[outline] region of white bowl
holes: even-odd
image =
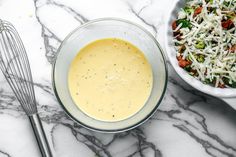
[[[209,85],[207,85],[203,83],[197,79],[188,74],[185,70],[180,67],[179,68],[178,62],[176,58],[176,48],[175,50],[173,39],[172,22],[177,19],[178,12],[179,12],[181,8],[183,8],[185,4],[185,0],[179,0],[174,4],[170,10],[170,14],[169,15],[168,20],[166,23],[166,29],[165,31],[166,35],[165,42],[165,46],[168,58],[173,67],[180,77],[186,82],[193,87],[205,93],[222,99],[228,103],[235,109],[236,109],[236,89],[230,88],[216,88]]]

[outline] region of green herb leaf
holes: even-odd
[[[230,87],[235,88],[236,88],[236,82],[233,81],[232,84],[229,84]]]
[[[184,10],[187,14],[190,14],[194,12],[194,9],[191,7],[185,7]]]
[[[224,1],[223,0],[223,4],[227,7],[229,6],[230,2]]]
[[[205,56],[201,54],[199,56],[198,54],[197,60],[198,62],[203,63],[205,60]]]
[[[212,80],[211,82],[210,79],[205,79],[204,82],[206,84],[212,84]]]
[[[205,48],[205,44],[204,41],[200,40],[202,41],[198,41],[195,45],[196,48],[199,49],[204,49]]]
[[[188,65],[185,67],[183,68],[188,72],[192,71],[191,70],[191,66],[189,65]]]
[[[190,21],[185,19],[180,19],[176,21],[177,25],[182,24],[181,28],[191,28],[192,26]]]
[[[223,80],[224,83],[229,86],[233,88],[236,88],[236,82],[234,81],[233,80],[231,84],[229,81],[229,79],[224,77]]]
[[[206,3],[209,3],[210,1],[210,4],[213,4],[213,0],[206,0]]]

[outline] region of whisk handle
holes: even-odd
[[[42,157],[52,157],[52,155],[48,142],[46,138],[45,133],[43,129],[41,121],[38,114],[32,114],[34,115],[30,115],[29,118],[35,135],[39,146],[40,152],[41,150]]]

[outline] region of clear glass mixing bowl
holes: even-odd
[[[165,92],[167,83],[167,66],[163,52],[159,44],[155,39],[150,33],[140,26],[128,21],[119,19],[107,18],[105,19],[99,19],[91,21],[79,27],[69,34],[62,43],[58,51],[57,57],[55,63],[53,67],[52,80],[55,94],[62,107],[65,111],[73,120],[77,122],[81,125],[89,129],[102,132],[117,132],[126,131],[138,126],[147,120],[155,112],[161,101]],[[70,95],[68,87],[68,73],[70,64],[81,48],[82,48],[91,42],[103,38],[117,38],[122,39],[128,41],[138,47],[143,52],[151,66],[153,71],[153,88],[149,98],[143,108],[138,112],[134,115],[127,119],[121,121],[111,122],[102,121],[91,118],[80,110],[73,101]]]

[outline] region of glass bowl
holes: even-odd
[[[150,33],[140,26],[128,21],[119,19],[109,18],[99,19],[91,21],[79,27],[70,33],[65,39],[62,43],[58,51],[57,57],[53,67],[52,79],[54,91],[56,96],[62,107],[69,116],[75,121],[81,125],[87,128],[95,131],[106,132],[117,132],[126,131],[138,126],[144,122],[155,112],[161,101],[165,92],[167,84],[167,66],[163,52],[159,44],[155,39]],[[141,110],[132,116],[126,119],[120,121],[110,122],[97,120],[88,116],[79,109],[73,101],[69,91],[68,84],[68,73],[70,65],[75,56],[78,54],[79,50],[91,42],[102,38],[117,38],[122,39],[128,41],[136,46],[143,52],[146,57],[152,68],[153,74],[153,87],[150,96],[146,103]]]

